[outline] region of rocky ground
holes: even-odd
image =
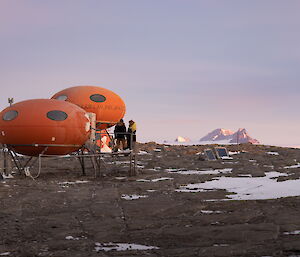
[[[230,200],[234,194],[223,189],[199,190],[184,186],[215,180],[222,177],[255,179],[263,178],[275,171],[286,174],[271,179],[280,183],[291,181],[298,182],[300,175],[300,150],[256,145],[235,145],[227,146],[234,159],[211,161],[203,160],[203,150],[215,146],[171,146],[149,143],[138,145],[138,176],[128,177],[129,157],[114,158],[104,157],[102,164],[103,177],[95,179],[91,163],[88,163],[87,175],[82,177],[78,160],[67,158],[44,160],[40,177],[35,180],[18,175],[0,181],[0,256],[73,256],[234,256],[300,256],[300,196],[263,200]],[[300,183],[299,190],[295,189],[294,195],[300,194]],[[185,192],[182,188],[192,190]],[[278,193],[274,187],[274,194]]]

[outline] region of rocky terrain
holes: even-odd
[[[149,143],[137,145],[138,176],[128,177],[129,156],[112,157],[108,155],[102,158],[102,177],[95,178],[91,163],[87,162],[87,176],[81,175],[79,162],[73,158],[45,159],[42,163],[42,172],[36,180],[15,174],[11,177],[0,181],[0,256],[132,256],[300,256],[300,164],[300,149],[295,149],[246,144],[226,146],[232,157],[211,161],[204,160],[203,150],[207,148],[213,149],[216,145],[202,146],[176,146]],[[32,169],[32,176],[37,171]]]

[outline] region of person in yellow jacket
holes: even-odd
[[[135,147],[136,137],[136,132],[137,128],[136,123],[132,120],[130,120],[129,123],[127,138],[127,148],[132,149],[136,148]],[[132,146],[131,144],[132,142]]]

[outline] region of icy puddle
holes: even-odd
[[[137,244],[119,243],[113,243],[109,242],[111,243],[95,243],[96,246],[95,249],[97,252],[101,251],[105,251],[105,252],[114,250],[117,251],[122,251],[137,250],[144,251],[148,250],[159,249],[159,247],[153,246],[149,246]]]
[[[252,200],[271,199],[275,199],[283,197],[298,196],[300,195],[300,179],[277,182],[276,179],[281,176],[288,176],[284,173],[274,172],[266,172],[266,177],[223,177],[215,178],[211,181],[208,181],[204,183],[191,184],[184,186],[182,186],[175,191],[180,192],[205,192],[209,190],[218,190],[222,189],[235,194],[230,194],[226,195],[229,199],[236,200]]]

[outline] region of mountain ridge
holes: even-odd
[[[199,140],[201,142],[205,141],[205,142],[209,141],[216,142],[221,141],[228,140],[228,143],[246,143],[259,144],[260,142],[256,139],[255,139],[250,136],[245,128],[240,128],[235,132],[232,131],[227,129],[222,128],[218,128],[210,132]]]

